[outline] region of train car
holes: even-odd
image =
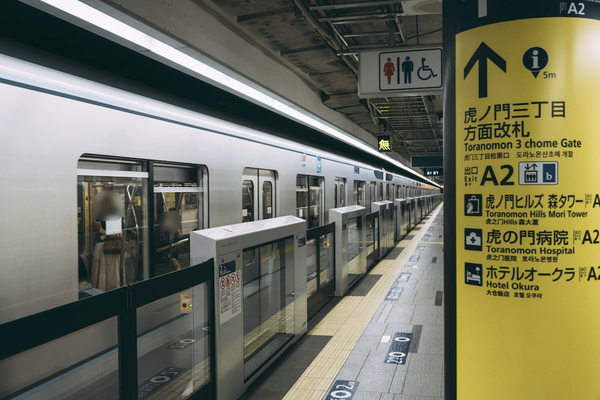
[[[77,272],[83,269],[86,281],[102,292],[190,266],[189,234],[195,230],[290,215],[305,219],[308,229],[328,224],[328,209],[354,204],[368,207],[374,201],[438,194],[439,188],[353,160],[178,107],[7,56],[0,55],[0,179],[3,195],[0,211],[0,251],[2,255],[0,287],[0,324],[79,300],[81,277]],[[39,364],[24,357],[0,363],[0,387],[18,391],[30,386]],[[145,310],[138,318],[142,332],[177,317],[161,303]],[[86,354],[94,354],[112,346],[116,338],[103,335],[101,326],[89,332],[89,338],[101,338],[86,346]],[[58,345],[43,355],[62,364],[76,363],[81,355],[60,350]],[[0,391],[0,398],[11,393]]]

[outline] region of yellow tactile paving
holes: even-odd
[[[332,336],[332,338],[286,395],[283,400],[321,400],[326,393],[370,321],[391,287],[393,283],[406,264],[424,235],[428,226],[432,224],[441,208],[438,206],[427,221],[418,225],[421,229],[415,232],[413,240],[403,240],[396,246],[406,248],[396,260],[383,260],[368,273],[382,276],[366,296],[350,296],[342,299],[308,335],[317,335]]]

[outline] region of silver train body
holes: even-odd
[[[0,210],[0,324],[78,300],[78,257],[83,255],[89,259],[93,251],[88,237],[82,245],[81,218],[91,218],[80,207],[90,208],[87,201],[81,201],[83,192],[90,198],[93,190],[89,180],[81,179],[82,174],[102,175],[102,165],[115,165],[115,170],[131,164],[140,165],[140,172],[124,171],[123,176],[136,176],[142,180],[152,176],[145,170],[147,162],[175,167],[197,167],[200,178],[197,189],[189,189],[202,195],[197,224],[190,227],[203,229],[242,222],[252,214],[254,219],[290,215],[320,219],[317,224],[327,223],[328,210],[337,206],[354,204],[355,195],[364,197],[361,201],[413,197],[439,193],[439,189],[396,174],[389,180],[376,178],[375,173],[379,168],[302,145],[254,130],[6,56],[0,55],[0,184],[3,191]],[[306,211],[298,211],[299,176],[320,177],[320,210],[315,214],[306,204]],[[248,209],[243,195],[251,186],[243,184],[255,178],[255,187],[263,186],[265,180],[273,183],[269,207]],[[24,359],[0,366],[0,371],[10,379],[27,380],[26,376],[17,377],[16,371],[24,371],[24,363],[37,361]],[[142,190],[133,194],[128,186],[124,191],[135,206],[148,200]],[[100,347],[112,345],[116,338],[103,338],[91,331],[89,337]],[[135,279],[145,279],[151,275],[150,260],[144,260]],[[144,225],[149,211],[145,210],[134,224],[148,236],[154,233]],[[366,182],[359,195],[354,189],[354,181]],[[70,357],[58,348],[48,357]],[[139,252],[149,253],[148,249],[138,248]]]

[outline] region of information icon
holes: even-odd
[[[465,201],[464,202],[465,211],[464,216],[482,216],[482,209],[481,205],[482,201],[482,194],[468,194],[464,196]]]

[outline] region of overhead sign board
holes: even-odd
[[[378,148],[379,152],[390,152],[391,150],[391,136],[389,135],[386,135],[382,136],[378,136],[377,141],[378,139]]]
[[[440,92],[442,88],[442,49],[438,47],[413,47],[409,49],[405,48],[391,49],[393,48],[363,51],[359,53],[359,81],[358,94],[362,97],[405,95],[421,94],[427,92]]]
[[[447,94],[455,105],[455,177],[456,195],[455,258],[446,271],[454,275],[456,297],[445,305],[453,304],[455,321],[446,319],[446,324],[455,324],[455,337],[447,336],[456,346],[456,393],[446,393],[447,399],[600,399],[600,387],[596,382],[600,364],[600,341],[591,339],[600,337],[600,324],[595,316],[600,312],[600,270],[598,257],[600,246],[600,192],[594,171],[600,170],[599,148],[600,102],[591,94],[600,92],[598,39],[600,35],[600,3],[596,1],[577,1],[455,0],[455,92]]]

